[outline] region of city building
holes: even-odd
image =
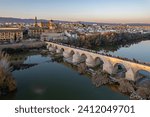
[[[11,42],[10,41],[22,40],[23,38],[23,30],[22,30],[18,28],[0,28],[0,39],[1,43],[3,41]]]
[[[42,33],[51,32],[55,32],[56,26],[56,25],[53,21],[53,20],[48,21],[46,22],[47,21],[42,21],[39,23],[38,24],[37,17],[35,17],[34,26],[33,27],[29,27],[28,32],[28,36],[31,38],[40,38]]]
[[[40,38],[40,35],[46,30],[44,28],[38,27],[30,27],[28,30],[28,34],[30,38]]]
[[[65,31],[65,35],[71,39],[77,39],[78,37],[77,33],[70,31],[68,32],[66,29]]]
[[[60,39],[60,40],[64,39],[68,39],[66,38],[68,37],[64,36],[64,33],[59,33],[55,32],[57,33],[53,32],[44,32],[46,33],[42,33],[41,36],[41,40],[43,41],[47,41]]]
[[[33,26],[38,27],[37,17],[35,17],[35,25]]]
[[[55,30],[57,27],[55,23],[54,24],[53,20],[48,21],[47,22],[45,21],[40,21],[42,22],[38,25],[42,28],[47,28],[51,30]]]

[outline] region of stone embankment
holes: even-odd
[[[45,42],[37,41],[31,41],[29,42],[28,40],[27,42],[23,42],[11,44],[6,44],[0,45],[0,50],[2,50],[6,48],[16,49],[20,48],[25,49],[30,49],[39,48],[46,47],[46,46]]]

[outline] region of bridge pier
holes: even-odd
[[[136,77],[136,75],[134,71],[130,68],[129,71],[128,69],[125,75],[125,79],[135,81]]]
[[[56,53],[58,54],[62,54],[64,52],[60,49],[56,49]]]
[[[95,67],[96,65],[94,60],[91,56],[87,56],[86,63],[87,66],[90,67]]]
[[[80,57],[79,53],[75,53],[73,56],[72,62],[74,63],[78,63],[81,62],[81,55]]]
[[[63,54],[64,58],[68,58],[72,57],[72,54],[68,51],[64,51]]]
[[[57,49],[53,47],[49,47],[49,51],[51,52],[55,52],[56,50]]]
[[[109,61],[105,62],[104,61],[103,67],[103,71],[105,71],[110,74],[114,73],[113,72],[114,67],[113,66]]]
[[[47,45],[46,48],[49,49],[50,45]]]

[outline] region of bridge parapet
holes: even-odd
[[[79,50],[83,50],[83,51],[91,52],[91,53],[99,54],[103,56],[106,56],[106,57],[118,58],[118,59],[125,60],[125,61],[129,61],[134,63],[142,64],[142,65],[150,66],[150,62],[143,62],[135,59],[128,59],[128,58],[124,58],[119,56],[115,56],[110,54],[105,54],[98,51],[87,49],[86,48],[80,48],[80,47],[71,46],[72,45],[62,44],[62,43],[46,42],[48,44],[47,47],[49,47],[49,45],[51,45],[51,44],[56,44],[57,45],[65,46],[70,48],[73,48],[73,49],[79,49]],[[50,43],[50,44],[48,44],[48,43]]]
[[[104,62],[103,66],[103,70],[107,71],[110,74],[112,74],[115,66],[117,64],[123,65],[125,67],[126,71],[125,77],[130,80],[136,80],[136,75],[139,70],[144,70],[150,72],[150,65],[145,64],[137,62],[136,60],[130,60],[126,58],[117,57],[106,54],[101,53],[91,50],[77,47],[65,45],[66,44],[61,44],[50,42],[45,42],[50,46],[46,46],[50,48],[51,47],[63,50],[63,53],[64,57],[72,57],[73,62],[79,62],[81,60],[82,56],[85,56],[86,60],[85,59],[87,66],[92,67],[96,66],[97,64],[96,60],[97,58]]]

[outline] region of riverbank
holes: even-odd
[[[16,82],[15,78],[13,77],[12,72],[13,71],[16,69],[25,69],[33,66],[37,64],[30,65],[26,64],[23,64],[22,56],[21,58],[19,58],[19,54],[34,52],[39,52],[43,49],[45,49],[46,45],[44,42],[36,41],[25,41],[23,42],[11,44],[8,44],[0,45],[0,96],[3,95],[7,95],[11,92],[17,89]],[[13,59],[16,60],[20,59],[21,61],[19,63],[15,63],[14,64]],[[16,57],[13,57],[12,59],[11,55],[16,55]],[[7,56],[10,55],[9,57]]]
[[[113,32],[109,32],[107,33],[103,33],[105,34],[98,33],[89,35],[85,35],[75,40],[74,39],[64,40],[54,40],[57,42],[65,44],[72,45],[77,47],[81,47],[89,49],[96,50],[100,48],[98,47],[105,48],[106,50],[106,46],[109,51],[111,49],[115,50],[119,48],[119,47],[123,47],[127,45],[131,45],[132,44],[137,43],[144,40],[149,40],[150,38],[150,34],[133,33],[119,33]]]
[[[9,61],[9,57],[6,53],[0,52],[0,96],[6,95],[10,93],[11,92],[15,91],[17,89],[16,82],[16,81],[13,76],[11,72],[12,70],[12,68]]]
[[[46,46],[45,42],[37,41],[22,41],[24,42],[10,44],[4,44],[0,45],[0,50],[2,50],[6,48],[18,49],[19,48],[30,48],[28,49],[34,48],[32,49],[36,48],[40,48]]]
[[[52,56],[48,50],[43,50],[39,55],[40,51],[37,51],[38,54],[34,53],[32,54],[26,53],[21,56],[21,54],[17,55],[18,54],[10,55],[12,56],[14,61],[19,61],[19,63],[14,66],[13,76],[14,76],[17,82],[17,84],[18,90],[14,93],[13,93],[8,96],[4,96],[0,99],[56,99],[106,99],[130,99],[136,99],[136,98],[140,99],[149,99],[147,93],[144,92],[147,90],[139,88],[139,90],[135,87],[134,86],[135,92],[133,93],[129,91],[129,94],[124,93],[127,92],[130,87],[126,88],[127,84],[129,86],[128,81],[124,81],[124,78],[120,83],[120,84],[116,82],[116,78],[112,83],[112,78],[109,78],[110,83],[105,77],[101,77],[102,73],[100,72],[103,70],[100,70],[98,77],[93,76],[91,75],[98,71],[98,69],[87,68],[85,64],[86,63],[82,63],[75,66],[75,65],[65,62],[62,61],[63,59],[60,55],[56,54],[56,57],[52,57]],[[141,97],[139,96],[138,92],[143,92],[139,94],[142,96]],[[126,84],[124,85],[120,85],[121,83]],[[144,94],[146,97],[144,98]],[[130,83],[132,84],[132,82],[129,82]],[[51,93],[48,92],[51,91]]]
[[[18,54],[24,52],[26,52],[36,49],[40,50],[38,49],[45,49],[46,45],[45,42],[37,41],[25,41],[20,43],[10,44],[0,45],[0,50],[9,54]]]

